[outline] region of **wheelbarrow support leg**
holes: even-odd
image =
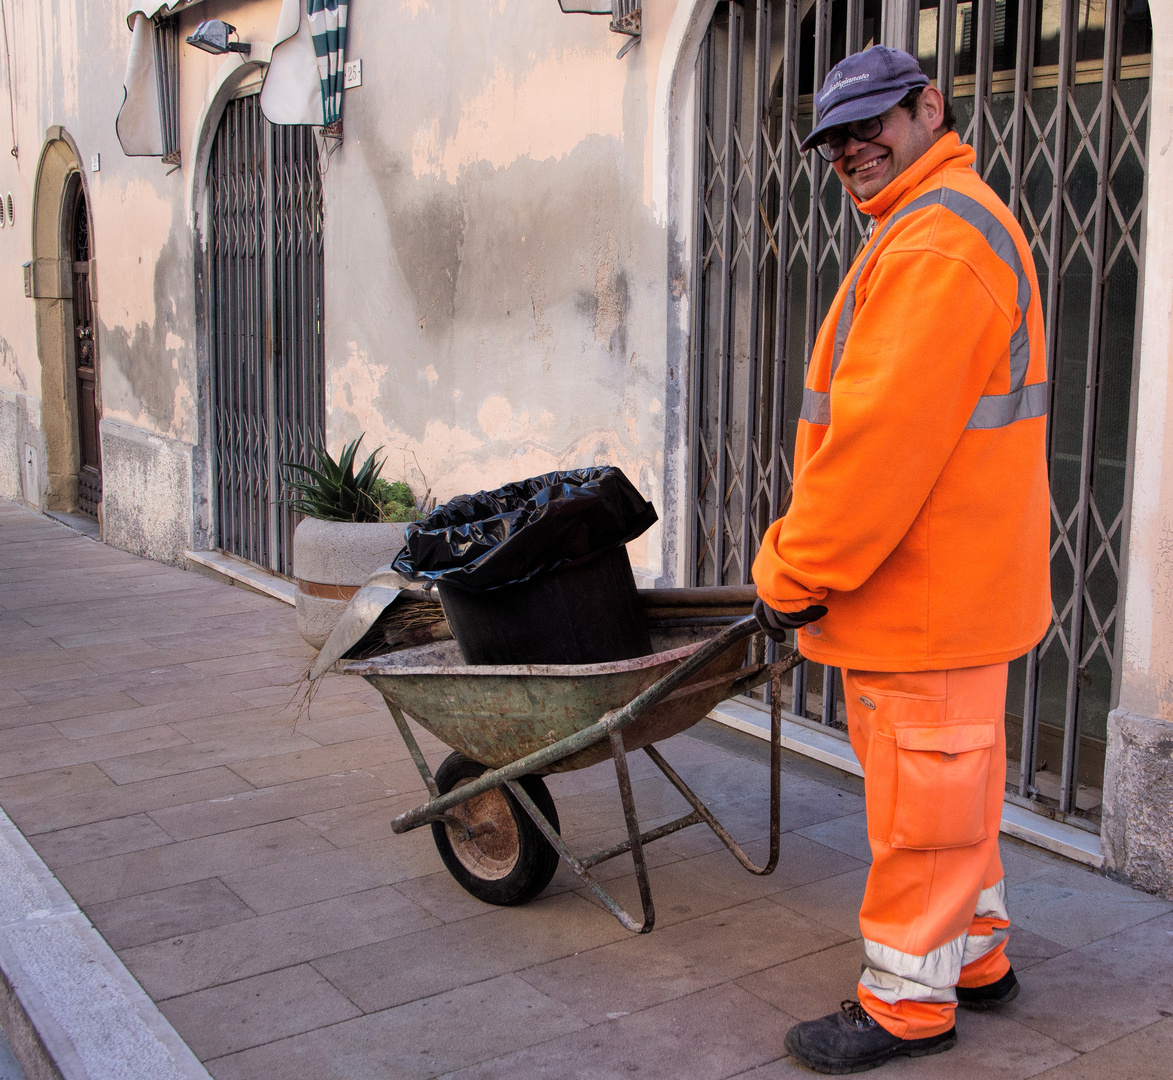
[[[644,916],[644,924],[640,932],[648,932],[653,928],[655,919],[654,906],[652,901],[642,838],[635,807],[626,754],[621,733],[613,731],[610,735],[611,746],[620,793]]]
[[[428,791],[430,799],[437,799],[440,795],[439,788],[419,746],[401,710],[395,705],[387,700],[387,706],[400,732],[402,738],[415,764]]]
[[[558,832],[554,830],[545,816],[518,781],[507,781],[505,785],[533,820],[546,839],[555,849],[561,858],[588,887],[604,906],[626,929],[638,933],[650,932],[654,924],[654,914],[649,895],[641,890],[641,898],[645,900],[643,923],[634,918],[604,889],[583,864],[569,849]]]
[[[777,867],[780,851],[780,773],[781,751],[781,679],[775,676],[771,684],[770,814],[770,851],[767,863],[760,867],[754,863],[698,797],[670,766],[654,746],[644,747],[645,752],[694,809],[694,813],[709,826],[745,869],[757,875],[769,875]]]

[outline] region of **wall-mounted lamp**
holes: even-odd
[[[186,43],[214,55],[221,55],[231,51],[248,56],[252,47],[247,43],[229,41],[229,35],[236,32],[235,27],[221,20],[208,20],[200,23],[193,34],[186,38]]]

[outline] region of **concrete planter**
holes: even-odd
[[[373,571],[389,563],[404,545],[407,523],[366,523],[330,522],[306,517],[298,524],[294,537],[294,569],[297,580],[296,606],[299,633],[312,647],[321,648],[356,590],[365,583]]]

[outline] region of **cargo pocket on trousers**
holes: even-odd
[[[984,840],[987,835],[985,814],[990,763],[995,739],[995,723],[991,720],[927,727],[908,725],[895,728],[896,788],[889,844],[895,848],[926,850],[966,847]]]

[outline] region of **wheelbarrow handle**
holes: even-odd
[[[661,701],[736,642],[749,637],[760,630],[756,617],[748,616],[722,630],[684,661],[627,704],[603,717],[600,723],[604,725],[607,733],[620,730]]]
[[[621,730],[676,689],[737,641],[750,637],[759,630],[756,618],[749,616],[727,627],[625,706],[607,714],[594,724],[496,770],[487,771],[476,779],[396,818],[392,823],[392,831],[398,834],[420,827],[457,805],[507,782],[544,768]]]

